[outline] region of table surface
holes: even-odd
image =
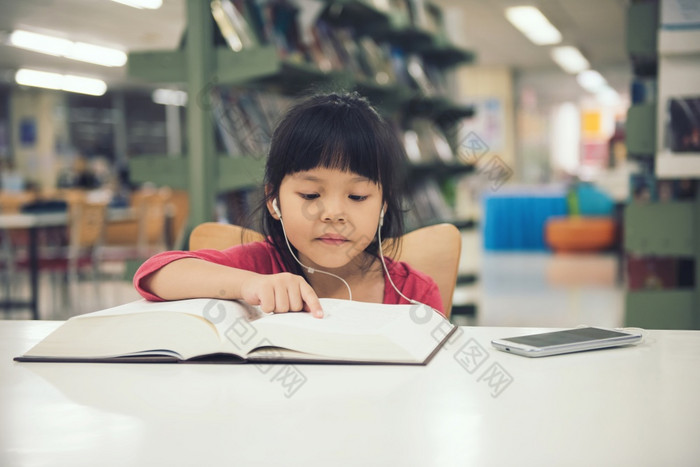
[[[62,211],[60,212],[32,213],[18,213],[0,214],[0,228],[9,229],[44,227],[51,227],[65,225],[68,220],[68,211]],[[122,220],[133,219],[135,214],[132,208],[125,207],[113,208],[110,207],[107,212],[108,221],[118,221]]]
[[[647,331],[644,342],[636,346],[533,359],[498,352],[490,346],[491,339],[541,331],[533,328],[462,327],[427,366],[317,365],[133,364],[24,363],[11,361],[56,328],[61,322],[2,321],[0,329],[0,466],[109,466],[276,465],[517,466],[580,466],[603,465],[648,466],[688,466],[700,463],[700,331]]]
[[[67,212],[55,212],[51,213],[34,214],[24,213],[0,214],[0,228],[7,228],[12,229],[36,227],[49,227],[65,225],[68,219]]]

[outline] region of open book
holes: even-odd
[[[324,362],[425,364],[456,328],[441,315],[425,305],[387,305],[335,299],[320,299],[325,315],[323,319],[314,318],[308,313],[267,314],[242,302],[211,299],[190,299],[167,302],[152,302],[141,300],[112,308],[71,318],[22,356],[16,357],[17,361],[148,362],[214,361],[230,363],[255,362]]]

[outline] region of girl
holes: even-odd
[[[141,295],[150,300],[169,300],[206,297],[243,300],[268,312],[307,311],[320,318],[324,315],[317,297],[345,298],[374,303],[405,303],[416,300],[442,312],[442,303],[437,285],[431,278],[403,263],[382,258],[380,239],[403,235],[401,181],[399,175],[405,165],[403,147],[389,127],[367,101],[354,93],[315,96],[295,106],[285,115],[273,134],[265,172],[262,229],[266,236],[266,241],[235,246],[226,250],[175,251],[161,253],[147,260],[135,274],[134,283]]]

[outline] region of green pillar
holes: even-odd
[[[213,20],[208,1],[196,0],[187,0],[187,36],[186,51],[188,104],[187,123],[188,145],[188,188],[190,196],[190,215],[189,219],[191,227],[214,219],[216,188],[216,161],[214,131],[209,95],[209,91],[216,81],[214,70],[215,51],[212,41]]]

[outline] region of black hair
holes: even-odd
[[[366,100],[356,93],[332,93],[313,96],[293,106],[283,117],[273,133],[264,176],[265,194],[263,204],[277,197],[284,176],[320,167],[354,172],[380,185],[386,208],[381,233],[382,238],[398,238],[404,233],[403,217],[404,173],[406,165],[406,157],[403,146],[391,127]],[[271,240],[289,271],[304,275],[302,270],[288,251],[280,221],[273,218],[266,209],[262,209],[262,231]],[[380,256],[377,236],[364,251],[376,258]],[[399,248],[399,242],[393,241],[392,252]]]

